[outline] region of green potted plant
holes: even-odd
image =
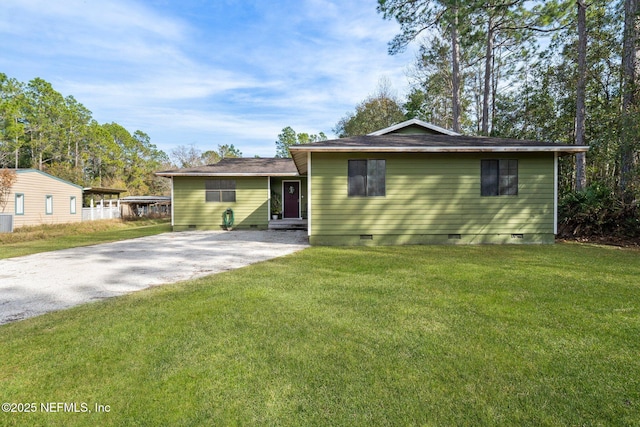
[[[271,193],[271,211],[272,219],[278,219],[280,214],[281,214],[282,208],[281,196],[273,190]]]

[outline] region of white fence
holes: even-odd
[[[117,199],[116,201],[112,200],[105,201],[103,200],[99,202],[97,206],[93,207],[93,200],[91,200],[91,206],[87,208],[82,208],[82,221],[89,221],[105,219],[110,219],[121,218],[120,202]]]
[[[13,232],[13,214],[6,214],[2,213],[1,215],[0,213],[0,233],[9,233]]]

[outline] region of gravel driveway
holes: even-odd
[[[241,267],[298,251],[309,246],[305,231],[190,231],[169,233],[117,242],[57,251],[0,260],[0,325],[91,301],[120,295],[150,287],[200,277]]]

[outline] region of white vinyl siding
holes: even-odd
[[[13,186],[9,197],[12,202],[7,205],[6,212],[14,214],[14,229],[29,225],[50,224],[80,222],[82,218],[81,212],[83,188],[35,169],[17,169],[17,179]],[[70,213],[70,200],[73,196],[76,201],[76,215]],[[48,196],[50,200],[46,201]]]

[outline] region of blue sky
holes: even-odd
[[[396,22],[384,21],[376,11],[376,0],[9,0],[2,0],[0,11],[0,38],[3,47],[0,56],[0,71],[23,82],[39,77],[51,83],[63,96],[72,95],[91,111],[98,123],[117,122],[131,131],[140,130],[147,133],[154,144],[169,154],[173,147],[193,145],[202,150],[215,149],[218,144],[233,144],[247,156],[274,156],[277,136],[286,125],[299,132],[316,133],[322,131],[332,138],[332,129],[340,118],[375,91],[381,78],[386,78],[401,98],[408,90],[407,70],[414,58],[413,51],[394,56],[387,55],[387,44],[399,30]]]

